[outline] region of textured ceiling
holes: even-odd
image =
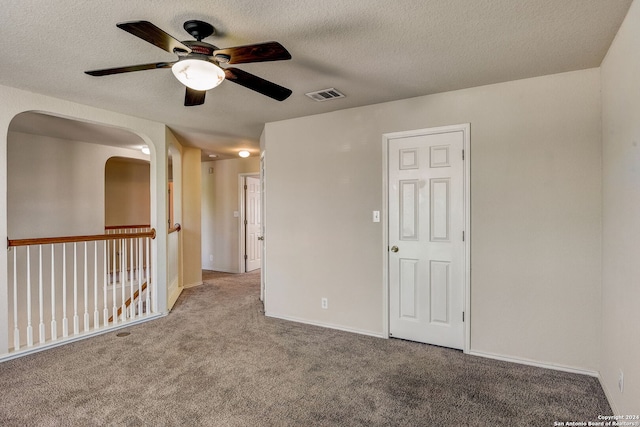
[[[256,150],[263,123],[273,121],[440,92],[599,66],[629,7],[632,0],[384,0],[232,0],[135,1],[3,0],[0,21],[0,84],[161,122],[171,127],[183,143],[226,157],[245,147]],[[192,39],[181,26],[188,19],[199,19],[212,23],[219,33],[205,40],[221,48],[274,40],[284,45],[294,57],[289,61],[236,65],[242,69],[294,90],[292,97],[280,103],[228,81],[208,92],[204,106],[183,107],[184,89],[167,68],[101,77],[86,76],[86,70],[172,60],[176,57],[117,28],[115,23],[134,20],[148,20],[181,41]],[[332,87],[339,89],[347,98],[320,103],[308,99],[304,93]]]

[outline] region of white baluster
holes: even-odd
[[[56,300],[55,296],[56,292],[55,287],[55,245],[52,244],[51,247],[51,340],[53,341],[57,340],[57,324],[55,316],[56,306]]]
[[[130,263],[129,267],[130,277],[130,295],[131,301],[130,306],[130,316],[133,320],[136,316],[134,293],[134,283],[135,285],[134,276],[134,266],[135,268],[134,259],[134,240],[136,239],[130,238]],[[141,295],[138,296],[141,297]]]
[[[114,239],[112,243],[113,245],[113,264],[112,283],[113,287],[112,288],[112,294],[113,300],[112,315],[113,323],[115,326],[118,322],[116,292],[117,277],[116,272],[116,254],[117,240]]]
[[[62,263],[63,267],[63,293],[62,297],[63,313],[63,320],[62,318],[63,326],[63,337],[67,337],[69,329],[68,327],[67,308],[67,277],[66,270],[67,272],[66,259],[66,243],[63,243],[62,248],[63,259]]]
[[[84,303],[84,331],[87,332],[89,331],[90,319],[88,308],[88,272],[87,263],[88,265],[87,256],[87,243],[85,240],[84,245]]]
[[[147,261],[146,260],[147,267],[145,271],[147,278],[147,313],[158,313],[158,307],[151,307],[151,292],[153,292],[154,285],[151,281],[151,267],[150,256],[149,243],[152,239],[149,237],[145,237],[147,251],[146,255]],[[156,304],[155,294],[154,293],[153,303]]]
[[[33,346],[33,330],[31,318],[32,317],[31,308],[31,274],[30,251],[30,246],[27,246],[27,346],[29,347]]]
[[[108,278],[108,260],[107,262],[108,254],[108,245],[106,239],[103,244],[103,268],[104,272],[103,291],[103,307],[104,305],[103,314],[103,324],[106,328],[108,325],[108,319],[109,315],[108,306],[107,296]]]
[[[74,314],[73,319],[74,335],[77,335],[79,332],[79,326],[78,303],[78,296],[77,269],[77,244],[75,241],[73,244],[73,276],[74,286],[73,290],[74,304]]]
[[[132,243],[133,247],[132,248],[135,252],[136,261],[135,264],[137,267],[138,246],[138,239],[132,238]],[[137,232],[138,232],[137,228],[136,231]]]
[[[13,247],[13,298],[14,328],[14,351],[19,350],[20,346],[20,333],[18,325],[18,297],[17,274],[17,257],[18,247]]]
[[[138,312],[141,317],[143,314],[143,306],[142,283],[143,278],[142,267],[142,249],[141,238],[136,239],[137,257],[137,269],[138,291]]]
[[[127,259],[126,252],[126,240],[122,238],[121,243],[121,255],[120,259],[121,275],[121,297],[122,295],[121,317],[122,321],[126,321],[127,317],[126,296],[126,282],[127,278],[126,263]]]
[[[42,245],[38,245],[38,269],[39,275],[38,282],[39,290],[38,294],[39,298],[39,341],[41,344],[45,343],[46,338],[45,335],[44,312],[43,284],[43,273],[42,262]]]
[[[94,264],[93,262],[94,267],[94,330],[99,329],[99,319],[100,317],[98,305],[98,268],[97,264],[98,260],[98,241],[94,241]]]

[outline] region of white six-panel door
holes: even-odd
[[[465,337],[463,314],[465,303],[465,245],[463,238],[465,223],[463,154],[465,135],[461,130],[445,131],[426,130],[422,133],[388,138],[388,216],[389,328],[390,336],[459,349],[463,349]]]
[[[246,241],[246,272],[252,271],[261,267],[262,243],[260,239],[261,229],[261,186],[259,178],[250,176],[246,178],[246,231],[245,235]]]

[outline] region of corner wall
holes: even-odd
[[[183,254],[183,282],[185,287],[202,284],[202,268],[200,263],[201,255],[201,238],[202,234],[201,223],[201,177],[200,172],[201,154],[201,150],[197,148],[183,147],[182,154],[182,195],[183,201],[182,224]]]
[[[603,174],[603,225],[602,324],[601,379],[610,401],[617,414],[640,414],[640,295],[640,195],[640,57],[637,50],[640,45],[640,2],[634,1],[601,67],[602,80]],[[624,391],[618,389],[618,379],[621,369],[624,374]]]
[[[383,323],[382,224],[371,223],[372,210],[382,210],[382,137],[384,133],[471,122],[471,352],[575,369],[593,374],[598,371],[600,341],[601,207],[601,108],[599,68],[468,89],[272,123],[265,126],[265,149],[268,154],[266,189],[266,289],[267,315],[314,323],[376,335],[383,334]],[[320,297],[328,297],[330,310],[320,309]]]

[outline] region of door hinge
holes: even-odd
[[[465,160],[465,152],[463,148],[462,153],[462,160]]]
[[[244,255],[244,259],[247,260],[248,258],[248,256],[246,255]]]
[[[244,189],[247,190],[248,189],[247,185],[244,185]]]
[[[462,315],[462,321],[465,322],[465,313],[463,310]]]
[[[245,226],[246,225],[248,224],[248,220],[245,219],[244,222]]]
[[[462,240],[464,243],[465,239],[465,231],[463,231],[462,234]]]

